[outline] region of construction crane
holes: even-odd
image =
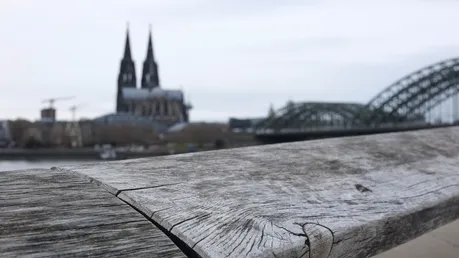
[[[72,113],[72,121],[76,121],[76,113],[77,109],[81,108],[81,107],[85,105],[81,104],[79,105],[73,105],[69,107],[69,109]]]
[[[49,104],[49,108],[52,109],[53,107],[54,102],[60,100],[67,100],[76,98],[73,96],[69,96],[71,97],[62,97],[52,98],[46,99],[42,101],[43,103],[48,102]]]
[[[67,134],[70,138],[72,148],[73,147],[81,147],[83,144],[82,139],[82,134],[80,126],[77,120],[76,119],[76,110],[82,106],[83,105],[73,105],[69,107],[69,109],[72,113],[72,121],[67,123],[65,129],[65,130]]]

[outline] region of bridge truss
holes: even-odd
[[[404,121],[422,116],[446,100],[457,94],[459,90],[459,58],[454,58],[431,65],[408,75],[392,84],[372,99],[367,105],[373,112],[369,120],[379,123],[389,120],[396,116],[399,121]]]
[[[339,103],[305,102],[298,103],[290,102],[282,108],[272,114],[257,125],[257,130],[299,130],[315,128],[320,128],[324,129],[331,128],[375,127],[399,124],[426,123],[426,115],[434,108],[449,99],[459,94],[459,58],[454,58],[437,63],[421,69],[410,74],[392,84],[377,95],[366,104],[352,103]],[[456,102],[456,110],[459,106]]]
[[[290,129],[292,130],[302,128],[328,127],[332,128],[337,127],[351,127],[361,124],[360,120],[356,119],[358,114],[365,110],[367,106],[356,103],[334,103],[312,102],[294,103],[290,101],[287,105],[277,111],[269,117],[258,124],[258,128],[272,129],[274,130],[281,129],[286,130]]]

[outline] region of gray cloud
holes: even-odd
[[[275,0],[253,0],[249,1],[243,0],[221,0],[217,1],[211,0],[197,0],[191,1],[173,0],[171,1],[164,1],[160,3],[159,1],[139,1],[122,9],[118,9],[118,13],[126,12],[135,13],[137,19],[141,20],[150,19],[161,20],[169,23],[173,23],[183,24],[191,21],[196,22],[211,22],[216,20],[235,19],[246,17],[251,17],[266,13],[273,13],[296,6],[315,5],[320,2],[316,0],[305,1],[299,0],[285,0],[281,1]]]

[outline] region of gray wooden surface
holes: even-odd
[[[185,257],[172,241],[150,222],[128,205],[104,190],[73,174],[43,169],[0,173],[0,257],[140,257]]]
[[[155,221],[180,238],[203,257],[369,257],[402,243],[459,217],[459,127],[442,129],[292,143],[171,156],[88,165],[63,167],[62,171],[73,172],[80,174],[146,213]]]

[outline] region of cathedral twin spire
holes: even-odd
[[[147,50],[147,55],[145,60],[143,64],[142,79],[141,84],[141,88],[152,88],[159,87],[159,82],[158,67],[154,57],[152,38],[152,31],[151,26],[150,24],[149,32],[149,36]]]
[[[132,61],[131,50],[130,44],[129,31],[129,26],[127,26],[126,35],[125,48],[124,53],[123,60],[128,60]]]
[[[130,87],[135,88],[137,87],[136,80],[135,66],[132,58],[130,42],[129,31],[129,26],[126,32],[126,37],[124,53],[123,58],[121,62],[120,72],[118,80],[118,88]],[[153,45],[152,40],[152,31],[150,26],[149,32],[149,36],[147,48],[147,55],[143,63],[143,66],[141,82],[141,88],[152,88],[159,87],[159,82],[158,67],[154,57]]]

